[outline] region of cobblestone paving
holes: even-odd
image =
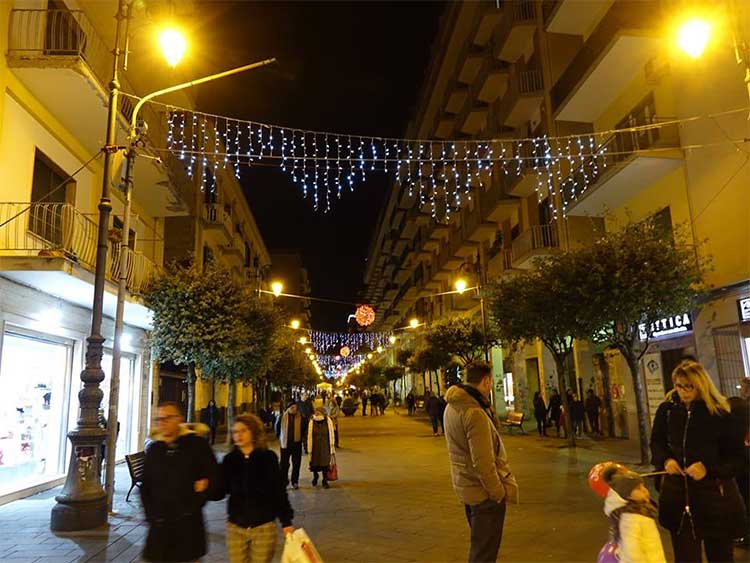
[[[468,531],[464,513],[451,488],[444,438],[434,438],[425,419],[400,416],[390,411],[384,417],[349,417],[341,420],[340,480],[329,489],[313,488],[303,462],[300,490],[288,493],[296,512],[295,525],[304,527],[315,542],[325,562],[428,562],[465,561],[468,550]],[[521,487],[521,505],[509,508],[500,555],[501,561],[595,561],[598,550],[607,539],[607,525],[600,500],[587,490],[586,475],[591,464],[611,458],[633,465],[636,452],[619,441],[595,441],[584,439],[575,451],[564,447],[562,439],[504,435],[511,464]],[[49,516],[56,491],[51,491],[0,507],[0,560],[12,562],[138,561],[146,532],[136,492],[129,503],[123,502],[129,481],[125,467],[118,468],[116,511],[107,529],[56,535],[49,531]],[[204,561],[226,561],[224,542],[225,502],[212,502],[205,509],[211,547]],[[747,551],[737,551],[737,560],[748,561]],[[671,556],[665,535],[668,560]]]

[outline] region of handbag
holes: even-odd
[[[286,535],[285,544],[282,552],[281,563],[324,563],[318,551],[304,529],[300,528],[291,533]]]
[[[610,540],[603,546],[599,553],[597,557],[597,563],[618,563],[620,562],[618,551],[619,547],[614,541]]]
[[[327,478],[328,481],[334,481],[338,480],[338,472],[335,454],[331,454],[331,460],[328,467]]]

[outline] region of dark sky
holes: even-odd
[[[424,80],[425,71],[443,3],[419,2],[214,2],[206,2],[197,35],[204,44],[193,46],[205,55],[205,71],[212,72],[275,56],[280,62],[273,68],[256,71],[203,86],[199,91],[199,107],[206,112],[300,128],[373,136],[402,136],[413,111]],[[313,212],[311,200],[304,200],[287,176],[275,167],[252,167],[242,172],[245,190],[268,249],[300,249],[309,272],[314,296],[355,302],[362,285],[368,249],[389,184],[385,176],[374,174],[335,204],[331,213]],[[352,307],[313,303],[313,327],[320,330],[344,330]]]

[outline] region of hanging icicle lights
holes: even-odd
[[[357,333],[327,332],[311,330],[309,333],[310,340],[318,355],[327,355],[340,356],[342,347],[349,348],[351,356],[357,355],[362,353],[373,352],[379,347],[385,348],[391,345],[390,342],[391,332],[365,332]]]
[[[215,170],[229,168],[239,178],[239,166],[266,163],[279,166],[299,188],[305,198],[310,197],[316,210],[330,211],[332,202],[374,172],[392,174],[399,185],[404,186],[410,197],[417,197],[420,207],[438,221],[445,221],[468,200],[479,185],[490,185],[493,175],[500,174],[512,181],[521,176],[531,176],[540,202],[548,199],[552,215],[557,216],[557,199],[564,214],[570,202],[581,196],[609,166],[616,165],[632,152],[627,141],[636,132],[674,125],[678,122],[664,122],[625,129],[572,136],[485,140],[425,140],[369,137],[303,130],[256,122],[239,120],[156,104],[166,109],[166,149],[184,162],[190,177],[198,172],[203,190],[216,190]]]

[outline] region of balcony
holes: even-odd
[[[597,24],[611,4],[600,0],[543,0],[542,6],[543,16],[546,31],[554,33],[585,36]]]
[[[532,47],[536,23],[536,0],[515,0],[504,4],[504,13],[500,25],[496,27],[493,35],[494,55],[498,59],[513,63]]]
[[[244,262],[245,243],[240,233],[233,232],[229,243],[225,245],[220,245],[220,252],[229,259],[241,266]]]
[[[636,2],[615,2],[597,26],[576,56],[551,90],[550,94],[553,112],[557,120],[580,122],[594,122],[617,98],[638,73],[643,72],[644,65],[662,50],[664,39],[658,29],[660,22],[657,0],[643,0]]]
[[[482,46],[487,45],[491,40],[494,30],[501,20],[503,13],[503,7],[499,8],[493,4],[485,6],[477,24],[473,40],[474,44]]]
[[[99,151],[105,135],[108,99],[108,84],[111,78],[112,58],[109,50],[82,10],[68,10],[13,9],[10,14],[7,60],[8,66],[24,85],[91,154]],[[134,182],[137,187],[133,196],[147,213],[155,217],[186,215],[190,212],[192,186],[186,175],[184,164],[170,154],[157,153],[153,148],[162,146],[166,135],[166,117],[145,106],[140,116],[146,120],[149,126],[145,151],[161,158],[163,163],[153,160],[140,163],[135,169]],[[121,96],[118,101],[117,144],[125,143],[134,105],[131,98]],[[124,92],[135,92],[125,76],[121,75],[120,79]]]
[[[506,249],[501,246],[497,248],[491,248],[488,254],[487,275],[490,280],[495,279],[507,273],[514,271],[512,257],[512,253],[511,249]]]
[[[674,124],[661,128],[627,132],[617,132],[601,144],[604,156],[588,160],[574,171],[563,184],[563,198],[567,203],[567,214],[572,215],[600,216],[608,210],[615,209],[625,204],[641,191],[683,165],[684,156],[680,146],[678,125]]]
[[[493,222],[483,221],[482,206],[475,203],[474,207],[470,212],[466,206],[465,211],[462,215],[462,228],[463,238],[467,241],[471,241],[475,243],[487,240],[491,236],[497,231],[497,225]]]
[[[92,308],[98,227],[95,221],[67,203],[0,203],[0,224],[7,223],[0,227],[0,269],[5,277],[86,308]],[[137,298],[147,281],[159,271],[159,267],[141,253],[130,251],[128,255],[126,286],[129,292],[125,305],[124,321],[128,324],[146,329],[151,327],[150,313]],[[107,256],[104,313],[114,318],[120,261],[119,245],[111,240]]]
[[[456,121],[455,115],[445,113],[437,117],[436,122],[434,136],[439,139],[449,139],[453,137]]]
[[[467,86],[454,82],[446,88],[445,111],[450,114],[457,114],[465,104],[469,91]]]
[[[482,214],[483,222],[492,223],[499,223],[511,217],[514,212],[520,209],[520,200],[512,197],[508,197],[505,192],[505,183],[510,179],[500,171],[498,169],[493,175],[488,188],[480,192],[479,199],[479,204]]]
[[[476,97],[480,102],[491,103],[504,96],[507,90],[510,76],[510,67],[507,63],[500,61],[491,56],[487,56],[484,60],[477,77]]]
[[[539,108],[544,98],[544,85],[541,71],[535,68],[526,68],[524,64],[518,63],[511,70],[508,89],[503,98],[496,101],[498,105],[497,118],[499,126],[517,129],[525,125]]]
[[[513,268],[528,269],[534,267],[535,262],[558,251],[560,247],[557,225],[553,224],[546,225],[536,225],[528,229],[522,233],[513,241],[511,250],[512,252],[511,258]]]
[[[216,231],[221,233],[228,242],[232,240],[233,232],[233,225],[232,216],[225,205],[216,203],[206,203],[203,207],[202,222],[205,230]]]
[[[539,181],[539,176],[544,165],[544,144],[535,142],[533,147],[530,143],[525,143],[521,148],[520,161],[511,162],[507,164],[508,174],[505,179],[506,181],[506,189],[508,194],[517,197],[528,197],[534,193]]]

